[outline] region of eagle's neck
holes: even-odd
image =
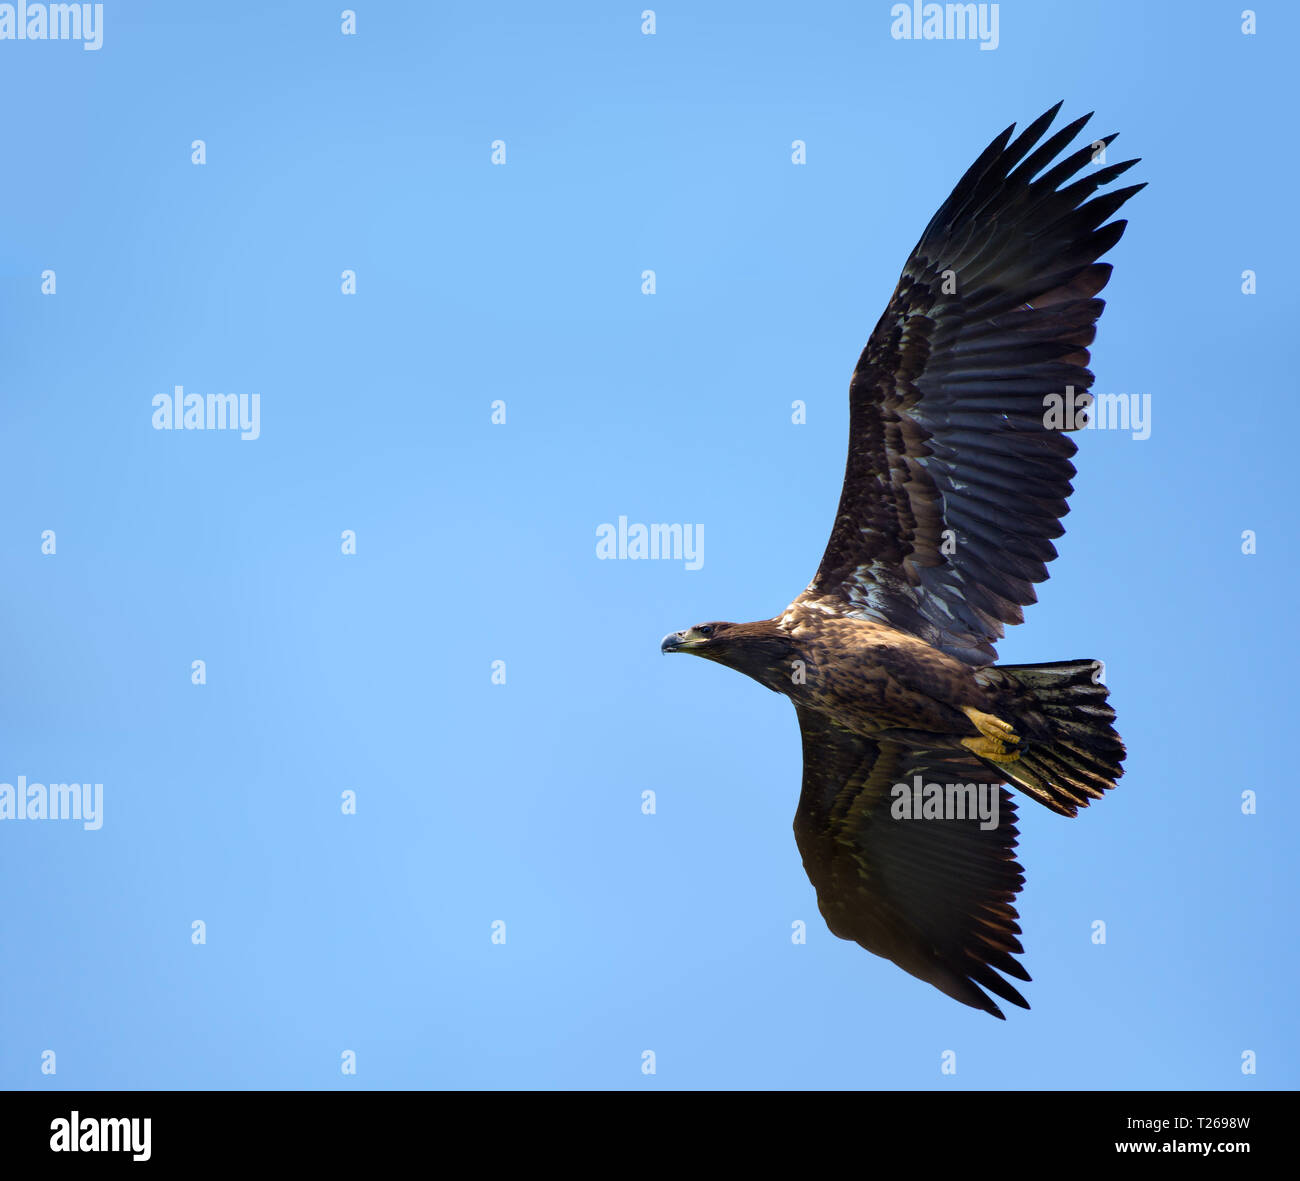
[[[725,652],[718,655],[720,662],[748,676],[773,691],[795,697],[805,680],[810,655],[779,618],[740,625],[730,639]]]

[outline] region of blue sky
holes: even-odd
[[[188,5],[107,2],[101,46],[0,39],[0,96],[6,109],[0,250],[3,627],[0,631],[0,781],[101,781],[104,823],[0,822],[0,1085],[10,1088],[1286,1088],[1300,1083],[1294,1014],[1297,796],[1286,776],[1294,725],[1294,484],[1287,450],[1296,429],[1294,167],[1289,124],[1297,12],[1272,4],[1243,36],[1239,4],[1001,3],[998,42],[893,40],[889,3],[664,5],[644,36],[640,4],[357,5],[357,34],[341,35],[340,4]],[[1119,790],[1073,821],[1021,804],[1021,904],[1031,1009],[994,1022],[828,933],[790,832],[800,777],[799,729],[789,704],[723,667],[660,657],[661,635],[704,619],[770,617],[807,584],[829,533],[843,471],[849,373],[920,230],[986,142],[1058,101],[1141,162],[1093,357],[1098,391],[1150,394],[1152,435],[1088,432],[1060,557],[1002,661],[1103,658],[1129,756]],[[260,435],[152,429],[153,398],[175,388],[260,395]],[[702,524],[704,564],[596,560],[596,529],[619,520]]]

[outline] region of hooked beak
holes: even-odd
[[[670,653],[683,650],[685,646],[685,633],[680,631],[666,635],[661,643],[661,653]]]

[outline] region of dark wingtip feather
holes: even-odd
[[[1005,151],[1003,165],[1004,173],[1012,168],[1038,141],[1059,110],[1062,103],[1055,105],[1030,123]]]

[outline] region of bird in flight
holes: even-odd
[[[850,442],[841,499],[827,548],[813,581],[780,615],[754,623],[708,622],[664,637],[661,651],[691,653],[739,671],[793,700],[802,733],[803,783],[794,823],[797,845],[829,928],[965,1004],[1003,1018],[992,996],[1029,1008],[1007,977],[1028,982],[1014,901],[1024,879],[1016,854],[1015,804],[1005,784],[1067,817],[1115,786],[1125,757],[1097,660],[996,666],[995,645],[1047,577],[1075,473],[1071,432],[1086,424],[1089,354],[1112,266],[1097,261],[1119,241],[1127,222],[1109,219],[1142,185],[1097,192],[1138,162],[1103,163],[1112,135],[1061,156],[1090,115],[1043,138],[1059,110],[1059,103],[1013,139],[1014,124],[986,147],[926,227],[854,369],[850,385]]]

